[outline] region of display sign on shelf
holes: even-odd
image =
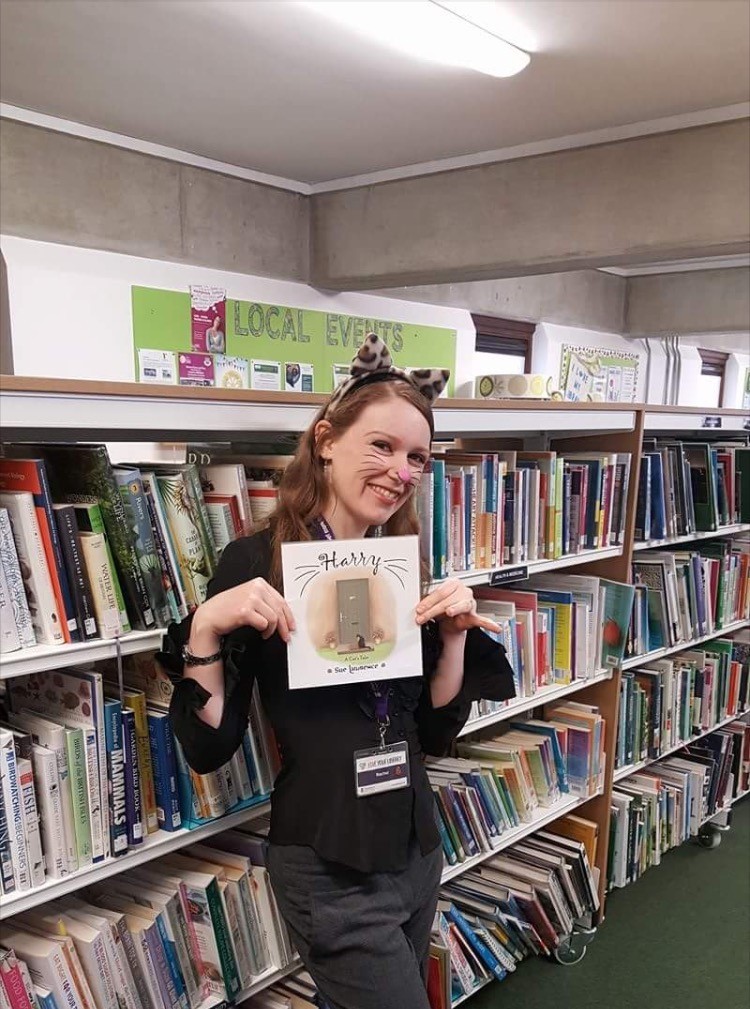
[[[132,286],[132,309],[135,373],[139,381],[210,385],[233,388],[268,388],[328,394],[349,370],[349,363],[368,333],[375,332],[385,341],[398,368],[438,367],[455,372],[456,331],[452,329],[226,298],[222,289],[195,285],[187,292]],[[279,378],[267,386],[254,383],[251,362],[275,362]],[[213,360],[202,375],[194,366],[210,356]],[[170,353],[176,359],[174,373],[169,370]],[[453,377],[447,391],[453,395]]]

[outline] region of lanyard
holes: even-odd
[[[392,689],[383,690],[383,683],[372,683],[369,688],[373,698],[373,709],[380,739],[380,749],[385,748],[385,737],[390,723],[389,708]],[[310,529],[314,538],[335,541],[335,536],[329,524],[323,516],[319,516],[310,523]]]

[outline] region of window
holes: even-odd
[[[695,406],[710,407],[720,407],[723,400],[725,367],[729,354],[720,351],[697,348],[702,362],[700,379],[697,388],[691,396]]]
[[[475,358],[475,374],[519,374],[531,372],[532,339],[537,324],[482,315],[473,314],[472,318],[476,329]]]

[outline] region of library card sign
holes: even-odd
[[[529,575],[527,565],[506,568],[493,572],[490,577],[490,586],[495,587],[511,582],[528,579]]]
[[[455,373],[456,330],[432,326],[227,298],[218,312],[220,291],[193,285],[193,303],[190,293],[135,286],[131,288],[135,372],[140,381],[145,380],[138,352],[171,352],[177,355],[202,352],[251,361],[273,362],[278,374],[286,376],[286,388],[319,393],[332,393],[341,368],[346,375],[351,361],[368,332],[376,332],[387,345],[397,366],[403,368],[445,368]],[[197,308],[196,291],[205,295]],[[448,384],[448,395],[453,395],[453,378]],[[218,386],[218,373],[215,369],[213,382]],[[280,379],[274,388],[282,388]]]
[[[420,676],[422,672],[421,632],[415,620],[415,608],[419,601],[419,550],[417,536],[402,536],[282,544],[282,567],[285,598],[293,611],[296,627],[288,647],[289,688],[298,689]]]

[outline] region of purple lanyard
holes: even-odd
[[[383,683],[371,683],[370,688],[374,703],[373,705],[375,718],[377,722],[381,740],[381,746],[383,746],[387,729],[390,724],[389,709],[390,697],[392,693],[391,689],[383,690]],[[322,515],[310,522],[310,528],[314,538],[335,541],[335,536],[329,524]]]

